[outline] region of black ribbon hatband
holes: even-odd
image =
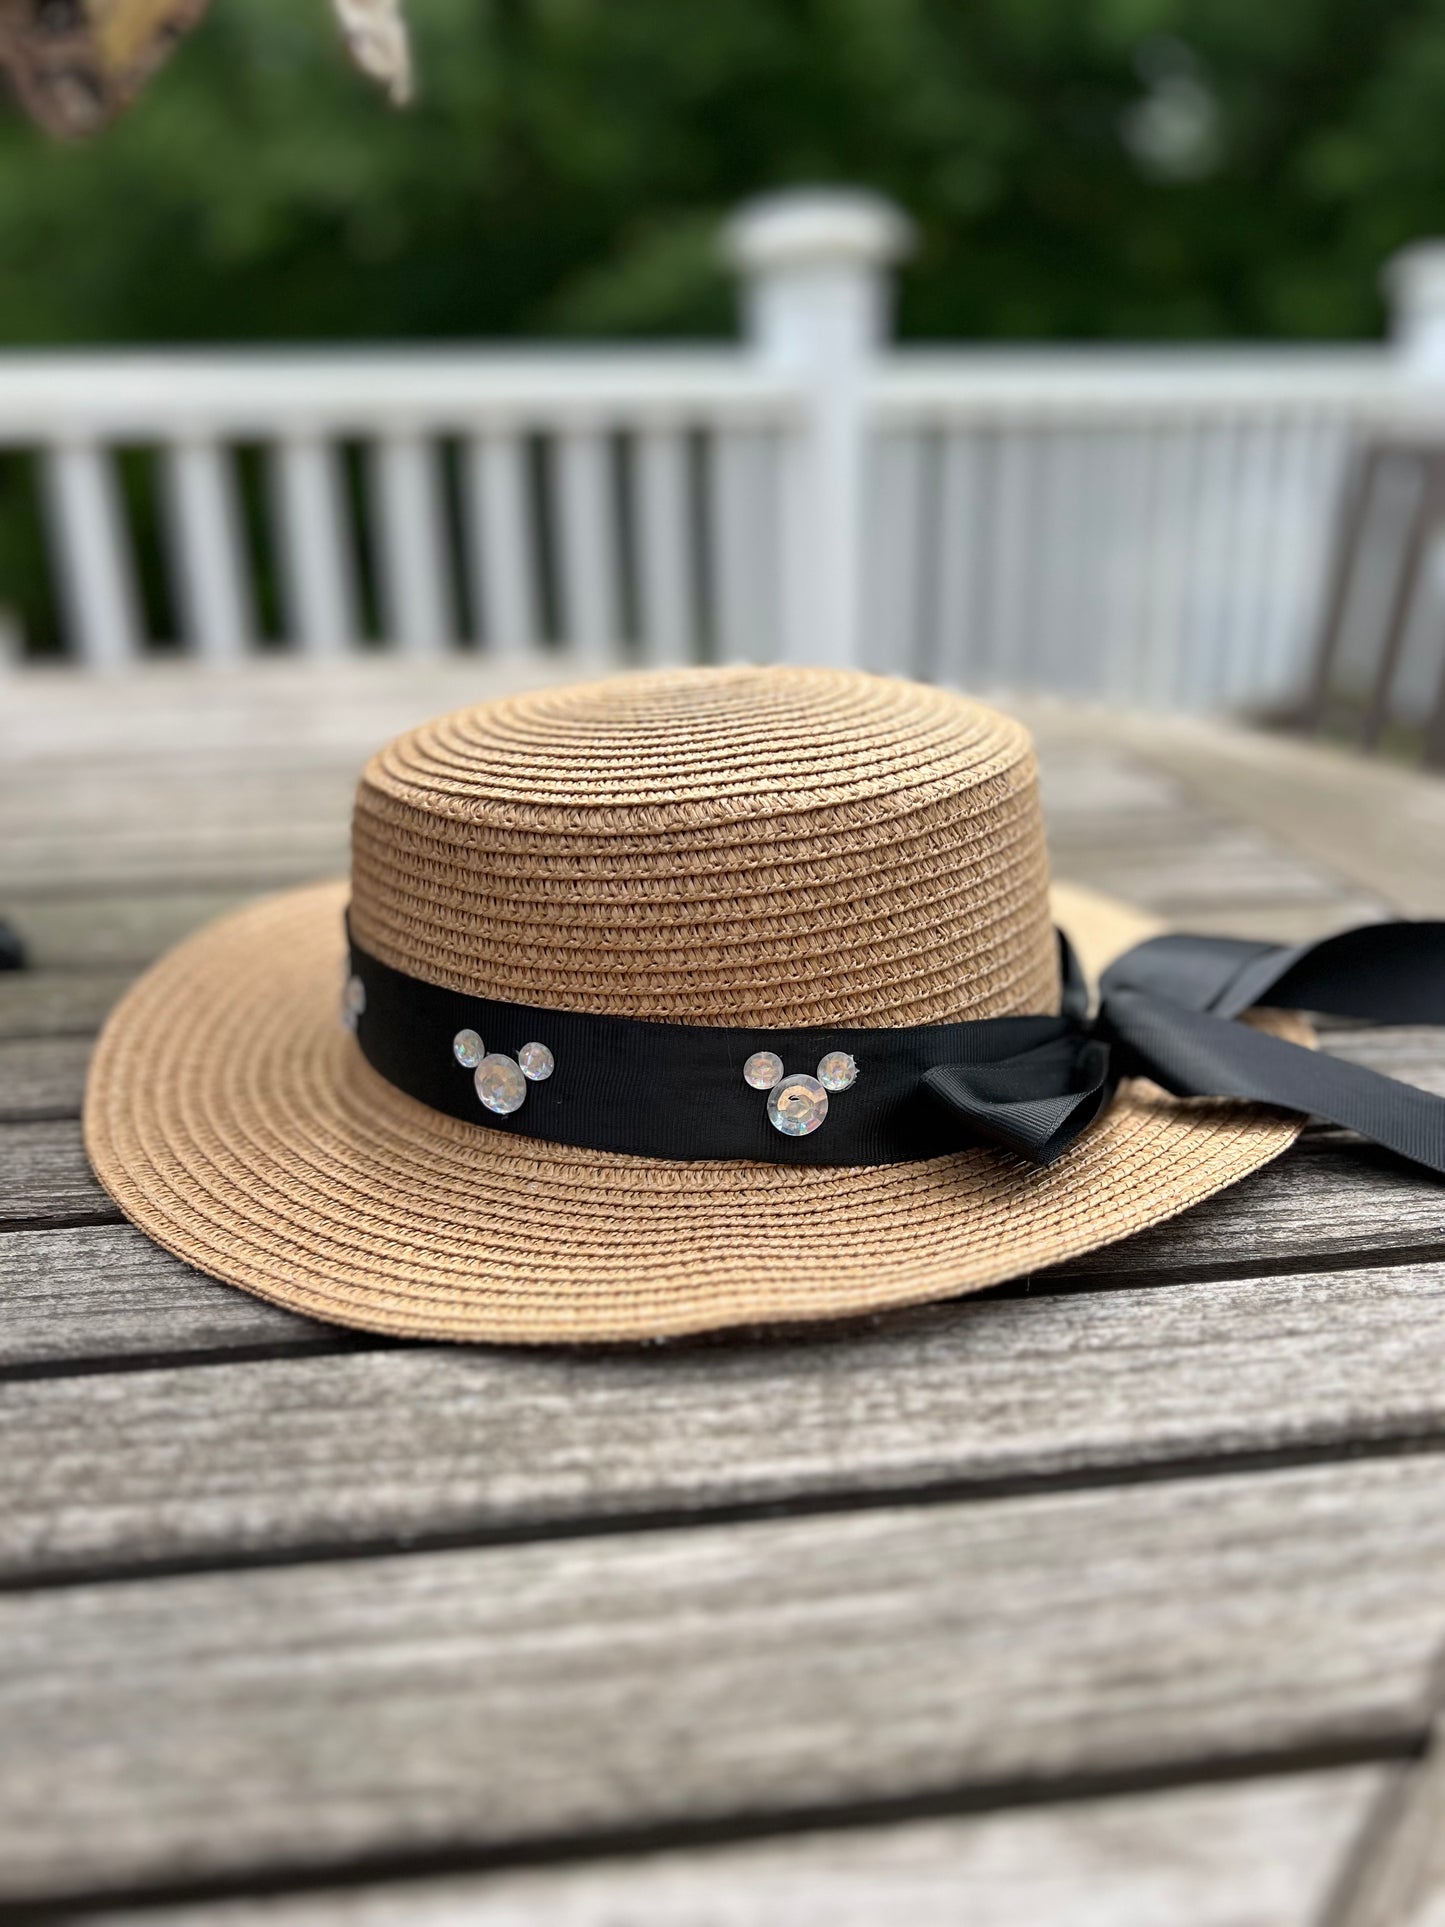
[[[1108,967],[1093,1016],[1079,968],[1063,940],[1064,991],[1059,1015],[1006,1017],[894,1029],[831,1026],[788,1029],[696,1026],[538,1008],[467,995],[405,974],[350,943],[351,1011],[363,1055],[381,1076],[411,1097],[454,1118],[560,1144],[662,1159],[747,1159],[827,1165],[866,1165],[918,1160],[978,1145],[998,1147],[1044,1165],[1059,1157],[1108,1105],[1121,1078],[1144,1075],[1175,1095],[1248,1100],[1327,1120],[1445,1175],[1445,1098],[1236,1021],[1260,1005],[1393,1023],[1445,1024],[1445,922],[1367,925],[1298,949],[1210,936],[1172,934],[1141,943]],[[768,1093],[744,1082],[743,1065],[763,1051],[780,1059],[786,1077],[813,1076],[828,1053],[851,1055],[858,1069],[852,1086],[831,1092],[821,1126],[804,1135],[786,1136],[769,1120]],[[458,1061],[452,1040],[473,1031],[488,1051],[514,1059],[532,1042],[551,1052],[552,1074],[526,1086],[520,1108],[504,1116],[483,1108],[471,1067]]]

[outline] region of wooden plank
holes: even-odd
[[[1312,1131],[1283,1158],[1186,1213],[1129,1239],[1074,1258],[1047,1275],[1055,1281],[1236,1275],[1243,1269],[1265,1274],[1316,1263],[1383,1262],[1445,1255],[1445,1218],[1439,1179],[1427,1171],[1370,1148]]]
[[[113,969],[77,970],[28,969],[18,973],[0,973],[0,1040],[55,1037],[86,1036],[93,1034],[132,978],[132,972],[121,966]]]
[[[828,1815],[856,1803],[1015,1792],[1026,1784],[1199,1771],[1207,1762],[1396,1754],[1421,1739],[1445,1566],[1445,1466],[1426,1456],[1000,1501],[792,1519],[66,1588],[0,1599],[0,1889],[10,1899],[269,1868],[323,1870],[354,1858],[490,1851],[639,1830]]]
[[[15,896],[7,899],[7,913],[26,942],[32,963],[41,970],[78,968],[90,972],[141,968],[203,924],[255,896],[254,888],[124,892],[109,897],[49,898]]]
[[[78,1116],[91,1044],[87,1037],[32,1040],[0,1041],[0,1123]]]
[[[218,1901],[166,1910],[167,1927],[396,1927],[619,1927],[755,1927],[762,1922],[858,1927],[905,1921],[917,1927],[1007,1927],[1066,1923],[1076,1927],[1315,1927],[1329,1899],[1342,1854],[1393,1777],[1386,1769],[1363,1768],[1071,1803],[1055,1807],[851,1830],[823,1830],[780,1839],[546,1870],[394,1883],[264,1900]],[[82,1916],[90,1927],[142,1927],[156,1916],[124,1907]]]
[[[1171,722],[1155,731],[1130,725],[1129,746],[1144,760],[1157,760],[1220,808],[1249,821],[1278,844],[1301,852],[1327,873],[1386,898],[1400,914],[1417,917],[1445,917],[1445,868],[1439,854],[1445,843],[1445,784],[1317,745],[1240,731],[1209,730]]]
[[[199,684],[193,669],[148,662],[141,673],[98,685],[60,671],[28,670],[9,681],[0,727],[4,769],[136,767],[152,760],[205,776],[207,762],[220,756],[245,768],[279,759],[290,769],[342,765],[354,777],[363,759],[395,733],[461,705],[577,678],[577,663],[563,655],[506,662],[459,657],[422,665],[377,653],[342,661],[316,662],[281,655],[249,660],[239,672]]]
[[[1331,1927],[1441,1927],[1445,1920],[1445,1753],[1441,1721],[1437,1718],[1424,1758],[1413,1770],[1400,1774],[1385,1788],[1373,1822],[1364,1832],[1348,1882],[1342,1887],[1341,1904],[1329,1918]]]
[[[10,1231],[0,1238],[0,1371],[142,1357],[171,1358],[257,1349],[339,1347],[348,1341],[337,1328],[320,1326],[203,1276],[150,1242],[131,1225],[116,1223],[45,1231]]]
[[[209,826],[201,822],[152,828],[115,826],[110,833],[33,835],[8,860],[7,902],[28,897],[106,897],[123,886],[142,893],[215,890],[224,886],[255,891],[344,874],[349,866],[349,809],[339,809],[331,819],[314,825],[301,821]]]
[[[1280,1453],[1342,1453],[1373,1438],[1399,1444],[1445,1437],[1445,1394],[1436,1353],[1419,1336],[1445,1320],[1445,1264],[957,1303],[823,1340],[813,1333],[777,1344],[733,1341],[582,1356],[412,1346],[113,1376],[45,1376],[10,1384],[0,1405],[0,1570],[8,1579],[285,1554],[536,1533],[566,1522],[669,1518],[726,1507],[870,1501],[945,1490],[985,1492]],[[86,1280],[92,1351],[103,1355],[102,1331],[119,1331],[126,1349],[148,1330],[157,1353],[210,1317],[223,1334],[210,1344],[316,1342],[321,1330],[223,1315],[171,1261],[148,1267],[131,1248],[115,1278]],[[57,1272],[36,1283],[16,1263],[19,1342],[48,1343],[41,1323]]]
[[[1317,905],[1340,921],[1342,908],[1360,903],[1363,894],[1345,891],[1339,882],[1248,827],[1199,819],[1197,833],[1182,814],[1143,832],[1120,826],[1110,839],[1100,834],[1101,825],[1063,823],[1050,842],[1056,873],[1167,914],[1222,904]]]
[[[0,1124],[0,1230],[15,1226],[116,1221],[120,1215],[91,1174],[84,1153],[79,1122],[71,1120]]]

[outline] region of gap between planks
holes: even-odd
[[[1015,1299],[962,1301],[822,1335],[590,1353],[391,1345],[214,1365],[202,1372],[139,1365],[126,1373],[12,1379],[0,1412],[0,1586],[18,1590],[515,1544],[922,1506],[998,1503],[1044,1493],[1261,1475],[1297,1466],[1440,1454],[1445,1446],[1445,1394],[1417,1338],[1445,1313],[1445,1265]]]
[[[258,1866],[304,1873],[388,1856],[537,1854],[558,1842],[665,1837],[671,1831],[900,1811],[898,1802],[1019,1804],[1035,1789],[1128,1788],[1235,1773],[1418,1757],[1426,1739],[1445,1543],[1441,1466],[1416,1459],[1201,1481],[1187,1496],[1157,1488],[1052,1495],[985,1507],[937,1507],[306,1567],[0,1598],[0,1889],[13,1898],[142,1890],[176,1876],[225,1883]]]
[[[643,1927],[755,1927],[759,1921],[858,1927],[906,1918],[916,1927],[956,1927],[965,1894],[969,1927],[1069,1920],[1071,1927],[1156,1927],[1165,1920],[1206,1927],[1317,1927],[1354,1837],[1400,1772],[1394,1765],[1318,1763],[1270,1773],[1265,1762],[1237,1763],[1181,1784],[1030,1784],[1010,1806],[922,1801],[887,1807],[697,1830],[693,1835],[551,1843],[533,1864],[522,1854],[486,1869],[470,1857],[390,1869],[361,1864],[303,1879],[255,1868],[235,1881],[170,1886],[148,1895],[74,1897],[29,1912],[30,1920],[83,1919],[92,1927],[144,1927],[158,1901],[175,1927],[433,1927]]]

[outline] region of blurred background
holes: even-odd
[[[570,651],[624,660],[838,658],[975,684],[1306,719],[1412,752],[1439,748],[1440,620],[1434,574],[1436,392],[1445,388],[1445,140],[1445,0],[986,0],[735,0],[680,9],[657,0],[413,0],[414,102],[395,109],[350,65],[322,0],[216,0],[125,113],[87,140],[50,139],[13,107],[0,128],[0,617],[9,658],[114,663],[170,651],[226,660],[262,650]]]

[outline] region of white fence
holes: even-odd
[[[12,356],[0,361],[0,447],[39,452],[55,574],[71,654],[90,665],[122,665],[147,651],[133,539],[116,473],[117,450],[151,450],[160,476],[165,562],[183,645],[202,660],[234,660],[262,646],[258,583],[276,581],[281,645],[312,656],[346,653],[374,629],[384,646],[412,654],[569,648],[618,661],[801,660],[854,662],[989,688],[1047,688],[1129,702],[1197,708],[1277,702],[1300,687],[1318,613],[1337,500],[1351,447],[1362,433],[1445,425],[1439,319],[1445,305],[1436,258],[1422,258],[1400,282],[1401,343],[1331,352],[944,352],[887,348],[889,265],[906,238],[900,216],[863,196],[780,199],[743,213],[728,236],[745,295],[745,342],[720,352],[368,352]],[[263,477],[261,527],[240,509],[239,451]]]

